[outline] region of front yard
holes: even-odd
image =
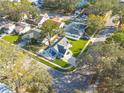
[[[31,57],[40,62],[56,70],[63,72],[68,72],[76,70],[74,69],[76,68],[72,66],[71,68],[67,69],[62,69],[57,66],[54,65],[44,60],[43,60],[40,58],[36,56],[29,54]],[[66,64],[65,64],[62,66],[61,67],[65,68],[63,67],[68,67],[72,65]],[[56,63],[56,64],[61,60],[57,61],[59,60],[55,61]],[[59,63],[59,66],[61,64],[62,65],[64,63]]]
[[[60,59],[56,59],[53,63],[54,63],[62,67],[67,67],[72,66],[70,64]]]
[[[8,36],[3,36],[5,37],[1,38],[13,44],[17,42],[20,38],[20,36],[18,35],[6,35]]]
[[[81,39],[76,41],[74,40],[70,40],[69,38],[69,43],[73,46],[70,48],[71,52],[72,50],[73,56],[77,57],[80,53],[81,51],[84,47],[88,41],[89,40],[85,40]]]

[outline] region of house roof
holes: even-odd
[[[39,39],[41,35],[40,33],[42,32],[38,29],[32,29],[32,30],[26,33],[23,37],[24,38],[30,38]]]
[[[37,25],[41,22],[43,18],[48,19],[49,19],[49,17],[47,13],[43,14],[42,13],[38,19],[27,19],[26,22],[33,25]]]
[[[79,35],[83,33],[84,33],[85,30],[87,26],[83,24],[79,23],[73,23],[69,24],[65,29],[65,32],[67,32],[71,34]]]
[[[23,31],[27,26],[31,26],[28,24],[23,22],[19,22],[17,23],[16,24],[16,28],[14,29],[18,32],[20,32]]]
[[[11,21],[1,18],[0,19],[0,26],[2,26],[11,22]]]
[[[64,55],[66,51],[67,51],[66,46],[68,46],[68,42],[66,38],[64,38],[66,37],[62,38],[57,42],[53,45],[53,48],[59,52],[60,53]]]
[[[67,49],[63,48],[65,47],[61,45],[57,45],[59,53],[65,54],[65,53]]]
[[[9,28],[13,26],[15,26],[15,24],[11,23],[9,23],[5,25],[4,28]]]

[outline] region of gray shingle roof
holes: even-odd
[[[83,34],[87,26],[83,24],[79,23],[73,23],[69,24],[65,29],[65,32],[67,32],[71,34],[79,35]]]

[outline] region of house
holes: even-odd
[[[39,18],[37,19],[27,19],[26,22],[32,25],[38,26],[36,25],[41,26],[42,26],[42,25],[45,21],[49,19],[49,17],[47,13],[45,14],[41,14]]]
[[[15,27],[14,21],[13,23],[12,21],[2,18],[0,18],[0,29],[2,30],[8,34],[12,33],[14,31]]]
[[[85,31],[85,30],[87,27],[87,25],[81,23],[75,22],[74,22],[70,24],[64,29],[65,31],[65,36],[70,39],[77,40],[78,40],[84,35]]]
[[[22,40],[29,40],[34,39],[38,41],[41,37],[41,30],[37,29],[32,29],[32,30],[28,32],[22,36]]]
[[[0,18],[0,29],[4,27],[4,25],[9,24],[7,23],[11,23],[12,22],[3,18]]]
[[[49,17],[47,13],[46,14],[40,15],[40,19],[38,23],[38,26],[42,25],[45,21],[49,19]]]
[[[15,25],[14,23],[8,23],[7,25],[6,23],[2,29],[4,29],[4,32],[8,34],[11,34],[13,31],[14,33]]]
[[[22,34],[23,34],[31,30],[31,29],[30,25],[24,22],[18,22],[17,24],[16,22],[15,32],[21,35]]]
[[[59,59],[65,58],[69,55],[72,55],[71,51],[68,49],[72,46],[71,45],[68,41],[67,38],[63,37],[61,39],[57,41],[54,45],[50,47],[45,50],[38,51],[40,52],[38,53],[39,55],[44,57],[49,60],[55,60],[57,58],[61,58]]]

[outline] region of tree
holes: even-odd
[[[120,6],[120,5],[119,1],[120,2],[119,0],[108,0],[110,1],[106,0],[96,0],[96,3],[93,5],[92,5],[85,9],[85,10],[91,14],[93,13],[94,14],[99,14],[97,15],[102,14],[100,15],[107,13],[105,12],[112,10],[110,11],[117,12],[115,14],[120,11],[118,11]]]
[[[49,45],[51,45],[51,41],[50,40],[52,36],[56,33],[59,28],[56,22],[55,22],[50,19],[46,21],[45,21],[40,29],[44,32],[42,32],[43,34],[47,39],[49,43]]]
[[[115,32],[115,34],[114,32],[112,36],[108,38],[106,42],[108,43],[112,42],[117,43],[122,47],[124,47],[124,30],[122,29],[118,31]]]
[[[48,8],[58,10],[56,9],[60,10],[64,10],[64,12],[71,12],[75,10],[77,6],[77,4],[82,0],[45,0],[44,2],[44,6]]]
[[[105,16],[101,16],[92,14],[88,16],[88,22],[87,23],[89,28],[96,30],[99,30],[104,27],[105,22],[104,17]]]
[[[123,93],[124,89],[123,87],[124,87],[123,83],[121,82],[124,82],[124,77],[123,79],[124,71],[124,48],[120,47],[118,44],[114,43],[110,42],[112,43],[107,44],[109,43],[101,43],[93,46],[88,50],[89,51],[81,56],[83,56],[80,64],[80,66],[83,61],[83,63],[88,65],[90,70],[93,71],[95,71],[97,76],[99,79],[99,83],[97,88],[99,92],[100,93]],[[81,65],[80,69],[82,67]]]
[[[37,18],[40,12],[40,11],[27,0],[21,0],[21,2],[16,3],[18,2],[13,2],[6,0],[2,0],[4,1],[0,1],[0,13],[4,14],[2,15],[7,15],[10,20],[18,21],[23,19],[25,16],[33,18]]]
[[[9,45],[9,44],[2,41],[0,41],[0,82],[4,83],[8,85],[18,93],[27,93],[25,92],[32,93],[47,93],[52,92],[51,81],[52,78],[51,77],[47,71],[46,69],[42,68],[42,65],[38,63],[35,62],[29,58],[26,54],[19,50],[14,46]]]

